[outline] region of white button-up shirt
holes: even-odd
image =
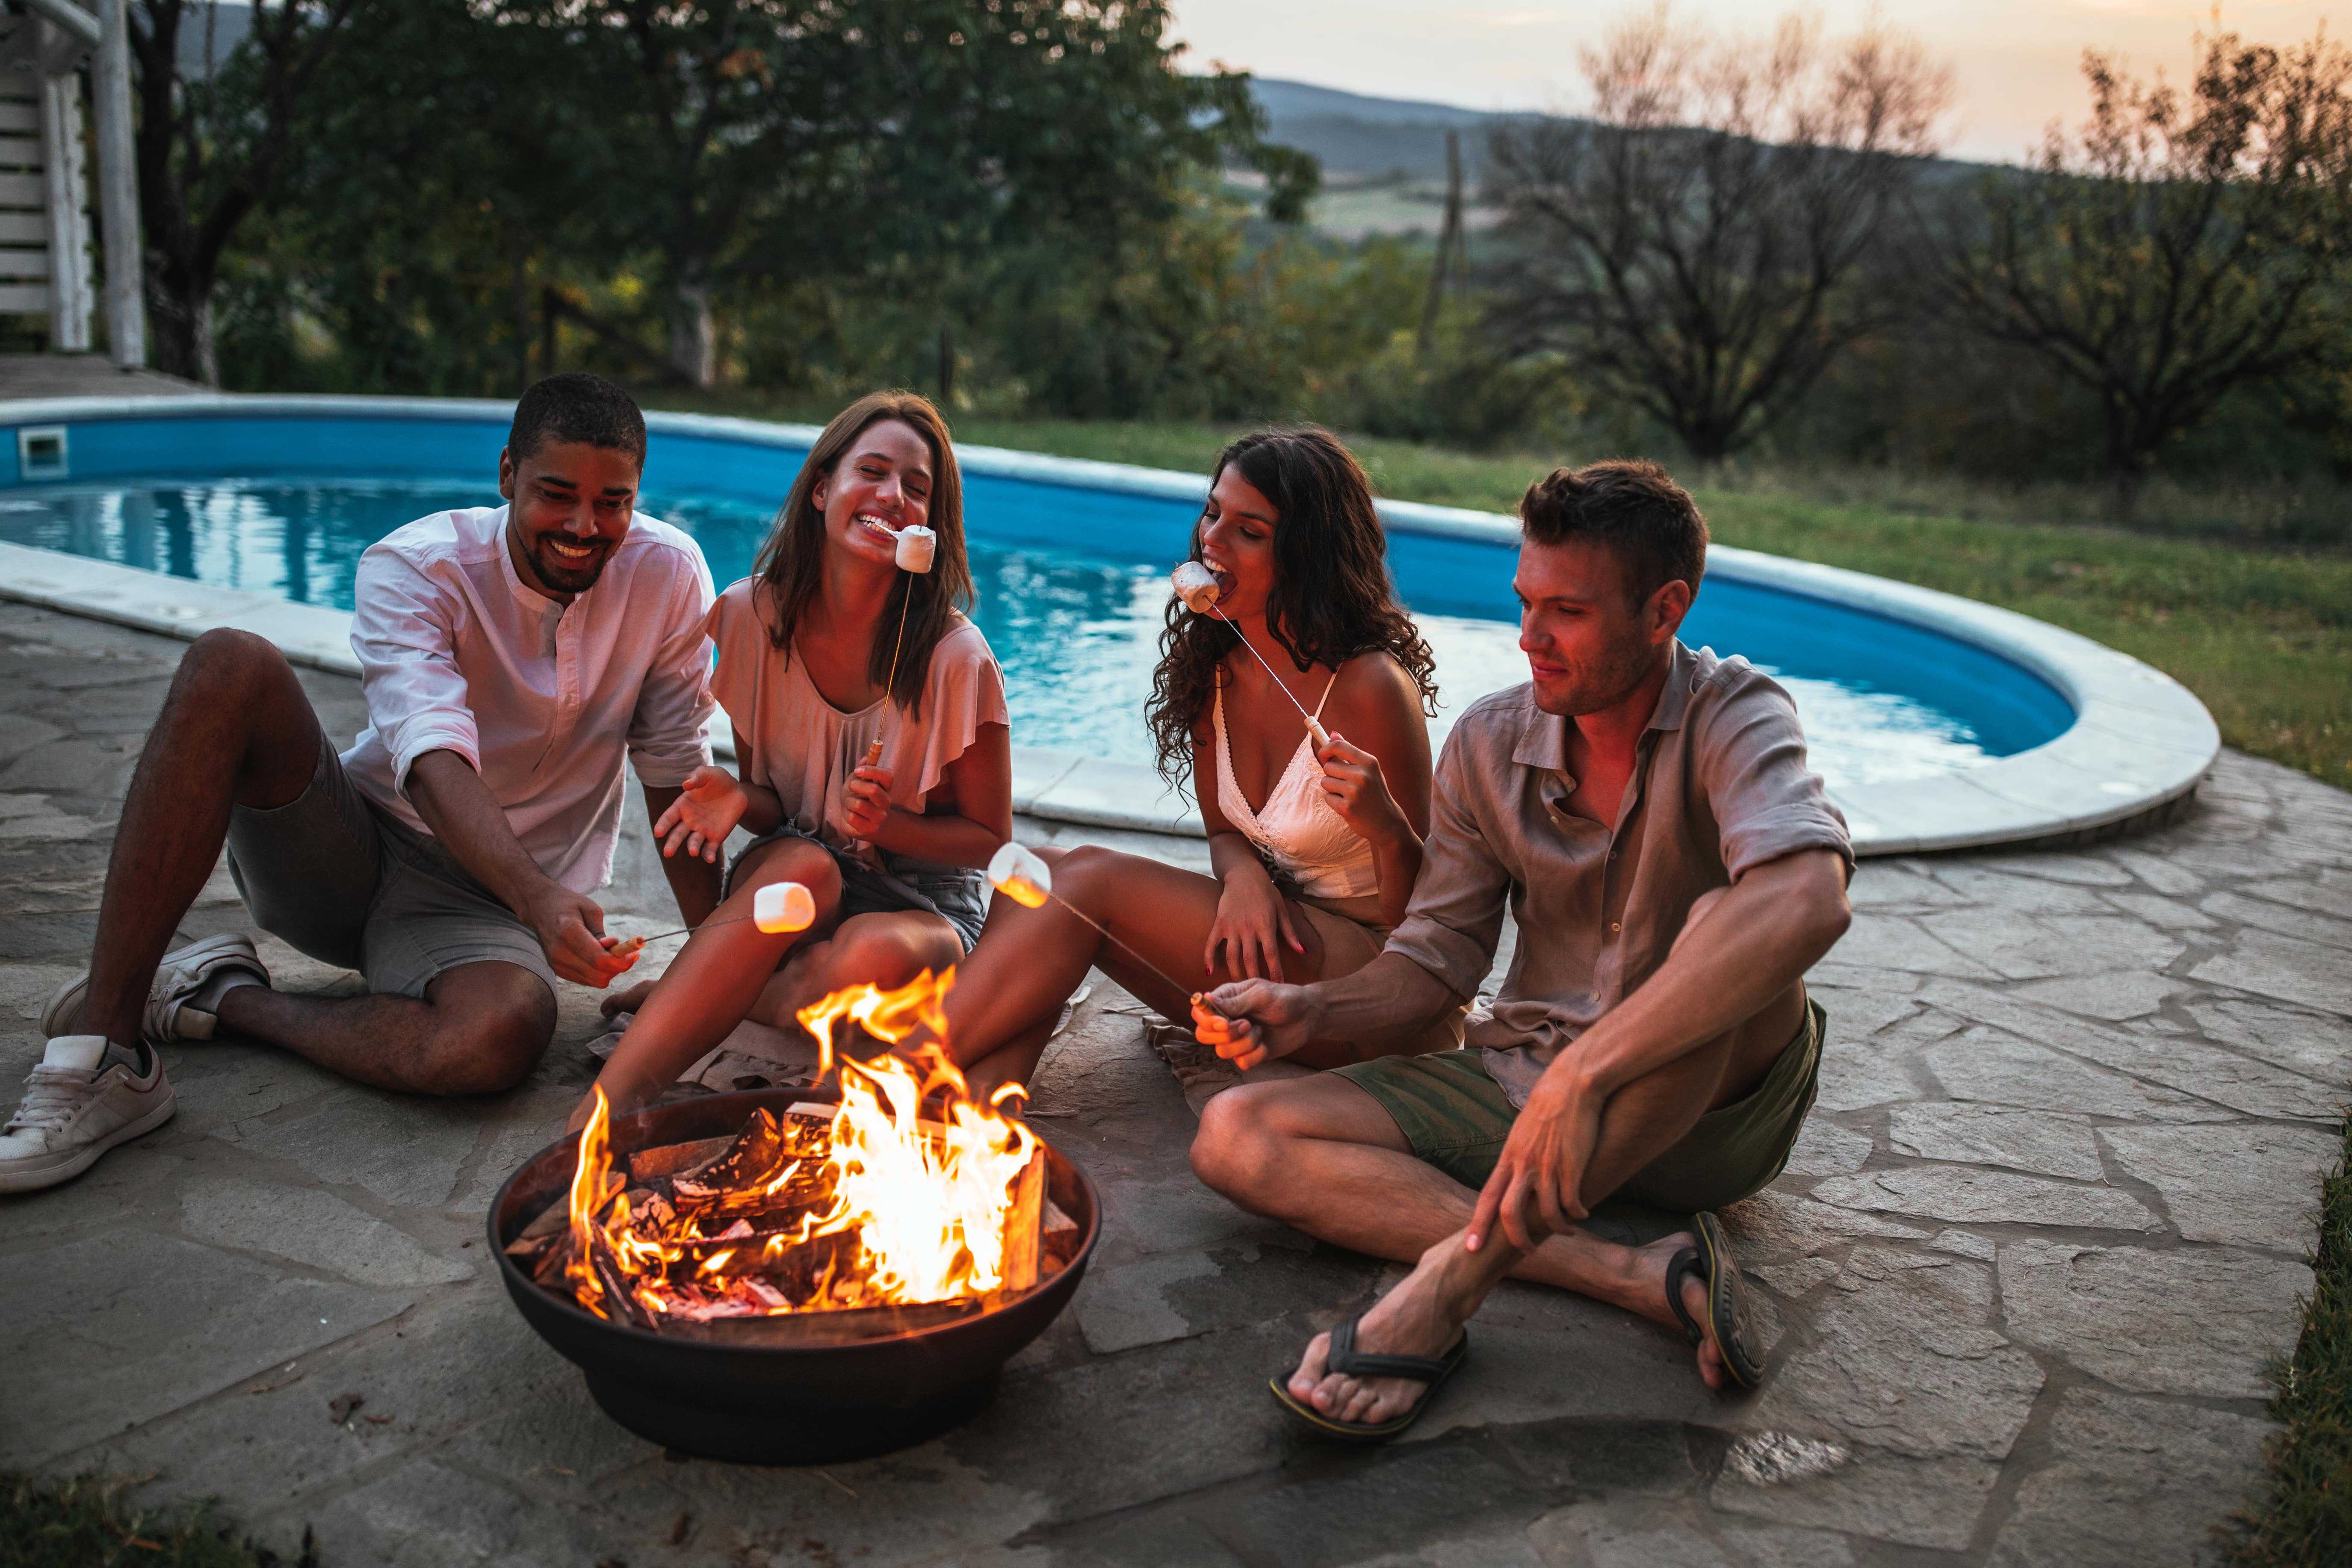
[[[609,880],[623,807],[625,755],[645,784],[673,787],[708,760],[709,644],[701,625],[715,597],[709,572],[694,540],[672,526],[638,513],[594,585],[565,605],[533,590],[520,578],[504,539],[509,511],[505,506],[439,512],[398,529],[365,551],[356,573],[352,646],[360,663],[370,725],[341,760],[353,783],[376,805],[414,829],[429,833],[404,794],[409,772],[418,756],[440,749],[462,754],[484,780],[520,844],[551,879],[583,893]]]

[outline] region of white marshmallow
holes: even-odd
[[[1175,593],[1194,614],[1208,614],[1220,599],[1222,591],[1213,574],[1201,562],[1188,560],[1176,565],[1171,576]]]
[[[1047,900],[1052,886],[1051,869],[1039,857],[1010,839],[993,855],[985,874],[992,886],[1026,908],[1041,908]]]
[[[802,884],[788,881],[762,885],[755,891],[753,919],[761,931],[774,934],[804,931],[812,925],[815,917],[815,905],[810,890]]]
[[[895,551],[896,565],[913,574],[928,574],[932,568],[936,553],[937,537],[935,531],[922,525],[909,525],[897,533]]]

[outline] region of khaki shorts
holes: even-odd
[[[294,803],[268,811],[234,806],[227,837],[230,872],[256,924],[312,958],[362,973],[372,993],[423,998],[432,981],[452,969],[482,962],[507,962],[538,975],[554,994],[556,978],[535,933],[438,845],[373,806],[353,785],[323,733],[314,778]]]
[[[1759,1191],[1780,1174],[1815,1096],[1826,1014],[1809,994],[1801,1027],[1756,1088],[1742,1099],[1705,1113],[1687,1135],[1629,1180],[1612,1198],[1684,1214],[1718,1208]],[[1414,1154],[1469,1188],[1481,1188],[1493,1172],[1518,1111],[1486,1069],[1482,1049],[1462,1049],[1413,1057],[1391,1056],[1333,1069],[1377,1099],[1406,1137]]]

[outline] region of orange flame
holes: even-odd
[[[679,1184],[676,1206],[654,1196],[635,1215],[610,1165],[609,1108],[600,1089],[582,1142],[569,1195],[572,1250],[564,1279],[582,1306],[608,1318],[673,1312],[701,1319],[947,1301],[997,1290],[1007,1281],[1006,1224],[1023,1173],[1041,1149],[1034,1133],[999,1109],[1025,1089],[1007,1083],[982,1105],[942,1047],[947,1026],[940,1005],[953,981],[953,969],[887,991],[864,984],[829,995],[797,1015],[820,1044],[820,1072],[839,1076],[840,1107],[822,1133],[796,1125],[772,1172],[737,1172],[738,1184],[723,1193]],[[863,1061],[843,1052],[845,1022],[893,1048],[924,1027],[931,1036],[903,1053],[892,1049]],[[790,1281],[795,1250],[830,1242]],[[763,1234],[751,1221],[766,1216],[785,1223]],[[629,1291],[628,1303],[612,1300],[614,1286]]]

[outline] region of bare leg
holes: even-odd
[[[1205,1107],[1192,1162],[1203,1180],[1247,1208],[1285,1220],[1323,1239],[1418,1267],[1360,1321],[1360,1341],[1365,1350],[1441,1355],[1495,1284],[1508,1275],[1578,1291],[1670,1325],[1678,1323],[1663,1294],[1667,1263],[1691,1238],[1685,1234],[1640,1248],[1620,1246],[1572,1226],[1520,1253],[1497,1235],[1474,1255],[1461,1246],[1476,1194],[1411,1156],[1401,1132],[1377,1102],[1344,1079],[1317,1079],[1245,1087],[1219,1097]],[[1682,1137],[1706,1110],[1749,1092],[1793,1036],[1801,1016],[1801,991],[1793,986],[1753,1019],[1611,1098],[1586,1178],[1586,1202],[1600,1202]],[[1358,1380],[1327,1374],[1328,1335],[1316,1337],[1290,1383],[1292,1394],[1338,1419],[1376,1423],[1411,1408],[1424,1388],[1408,1380]],[[1719,1350],[1709,1338],[1697,1355],[1702,1376],[1714,1387],[1724,1380]],[[1685,1285],[1685,1307],[1698,1316],[1705,1293],[1694,1281]]]
[[[234,805],[268,810],[293,803],[308,786],[319,762],[321,729],[294,671],[273,644],[247,632],[216,629],[199,637],[184,656],[136,766],[114,840],[100,907],[82,1027],[122,1046],[137,1045],[148,988],[173,933],[218,861]]]
[[[944,918],[923,910],[862,913],[844,921],[829,938],[794,950],[783,966],[766,981],[747,1016],[782,1029],[799,1028],[798,1012],[837,991],[866,983],[886,990],[906,985],[927,969],[937,974],[956,966],[963,955],[961,939]]]
[[[1214,879],[1095,846],[1042,851],[1053,867],[1055,894],[1106,926],[1119,941],[1114,943],[1059,902],[1030,910],[1005,897],[994,900],[980,940],[964,960],[947,1005],[950,1054],[966,1068],[1021,1041],[1041,1047],[1062,1006],[1094,967],[1171,1020],[1188,1019],[1190,994],[1237,977],[1204,967],[1203,952],[1223,889]],[[1285,978],[1297,983],[1322,978],[1323,951],[1310,923],[1301,920],[1307,952],[1285,952]],[[1020,1064],[1018,1054],[998,1067]]]
[[[617,1113],[635,1110],[657,1097],[686,1067],[719,1042],[747,1015],[782,957],[801,939],[799,933],[763,933],[750,918],[758,887],[770,882],[796,881],[807,887],[815,900],[820,927],[839,906],[840,874],[829,852],[813,842],[787,839],[769,845],[745,862],[725,900],[691,937],[652,992],[597,1079]]]
[[[556,1000],[541,976],[516,964],[488,960],[450,969],[429,983],[424,1000],[380,994],[339,999],[288,994],[256,985],[230,990],[221,1001],[219,1017],[225,1029],[274,1045],[358,1081],[410,1092],[455,1095],[499,1092],[513,1087],[531,1069],[552,1038],[557,1018]]]

